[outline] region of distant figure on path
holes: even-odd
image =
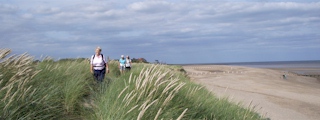
[[[121,55],[121,58],[119,60],[119,68],[122,75],[125,71],[125,67],[126,59],[125,60],[124,55]]]
[[[106,73],[109,73],[108,63],[103,55],[104,54],[101,54],[102,49],[99,47],[98,46],[95,50],[95,54],[91,56],[90,63],[90,71],[94,76],[95,80],[99,83],[103,82],[104,78]]]
[[[125,67],[126,65],[126,70],[130,71],[131,69],[131,60],[129,56],[127,54],[126,58],[126,62]]]
[[[284,72],[283,77],[283,79],[287,79],[287,75],[286,72]]]

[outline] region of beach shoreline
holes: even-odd
[[[187,74],[191,79],[194,82],[202,85],[219,97],[227,97],[234,102],[241,102],[244,107],[255,106],[256,111],[260,114],[272,120],[302,120],[300,119],[317,120],[320,116],[320,103],[318,102],[320,99],[320,81],[313,77],[302,76],[294,72],[295,70],[310,71],[315,71],[314,68],[274,68],[256,68],[233,65],[184,65],[183,67]],[[315,72],[312,74],[319,74],[319,72]],[[283,75],[287,75],[285,79]]]

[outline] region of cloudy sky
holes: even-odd
[[[172,64],[181,63],[213,63],[236,62],[269,61],[320,60],[320,0],[147,0],[143,1],[133,0],[50,0],[0,0],[0,48],[9,48],[18,54],[26,52],[38,59],[41,56],[50,56],[56,59],[65,58],[89,57],[93,54],[96,46],[101,46],[103,54],[117,60],[121,54],[130,55],[132,59],[142,57],[151,62],[157,60]]]

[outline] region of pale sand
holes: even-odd
[[[252,101],[251,106],[255,106],[255,110],[262,115],[273,120],[319,120],[320,116],[320,81],[315,78],[300,76],[293,73],[287,73],[287,79],[283,79],[284,72],[280,70],[262,69],[234,66],[212,65],[190,65],[182,67],[187,71],[189,77],[196,83],[204,85],[207,89],[211,91],[219,97],[228,97],[232,101],[237,103],[240,102],[247,107]]]

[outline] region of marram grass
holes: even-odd
[[[228,120],[252,120],[265,119],[255,112],[252,107],[244,108],[237,104],[229,102],[227,98],[221,99],[215,97],[213,93],[208,92],[203,86],[197,85],[191,82],[184,72],[181,66],[156,65],[135,63],[130,72],[120,75],[117,61],[110,61],[109,65],[110,71],[107,75],[103,84],[98,84],[94,81],[92,76],[89,71],[89,63],[87,60],[77,59],[57,61],[47,58],[38,63],[34,62],[32,57],[26,54],[9,56],[11,51],[10,49],[0,49],[0,120],[33,119],[46,120],[55,119],[64,119],[68,120],[72,119],[79,120],[129,120],[133,119],[142,120],[175,119],[182,120],[189,119]]]
[[[130,74],[129,78],[125,80],[125,77],[119,77],[118,81],[114,81],[108,88],[105,92],[98,97],[96,102],[97,104],[96,113],[93,118],[98,119],[136,119],[140,120],[143,119],[147,119],[164,118],[163,114],[164,110],[168,110],[167,106],[173,97],[177,94],[179,90],[186,83],[178,82],[178,79],[168,77],[167,72],[163,72],[163,68],[152,66],[141,70],[140,74],[134,77],[133,74],[127,73],[127,75]],[[183,109],[182,111],[178,108],[176,108],[179,115],[175,118],[181,118],[187,109]]]
[[[83,96],[89,90],[88,82],[90,74],[84,69],[83,68],[88,66],[80,61],[65,63],[58,63],[48,60],[38,63],[34,63],[33,58],[26,54],[8,56],[11,51],[8,49],[1,49],[0,52],[0,103],[0,119],[10,120],[23,119],[80,119],[83,112],[82,109],[82,103],[81,103]]]
[[[1,70],[0,77],[0,99],[0,119],[40,119],[55,118],[55,111],[57,106],[53,104],[46,104],[49,96],[41,94],[41,89],[36,86],[32,84],[34,77],[41,71],[35,69],[32,65],[32,60],[33,58],[25,54],[21,55],[16,55],[6,58],[12,50],[6,49],[0,49],[0,72]],[[52,113],[48,112],[52,110]]]
[[[185,75],[181,70],[181,67],[161,65],[160,66],[141,64],[135,64],[131,72],[128,72],[111,83],[102,94],[99,94],[95,101],[96,106],[94,107],[95,114],[90,118],[95,119],[107,119],[111,120],[118,119],[136,119],[140,120],[161,119],[188,119],[233,120],[251,120],[264,119],[256,113],[250,108],[243,108],[239,105],[234,103],[230,103],[226,98],[222,99],[217,98],[201,86],[193,84]]]

